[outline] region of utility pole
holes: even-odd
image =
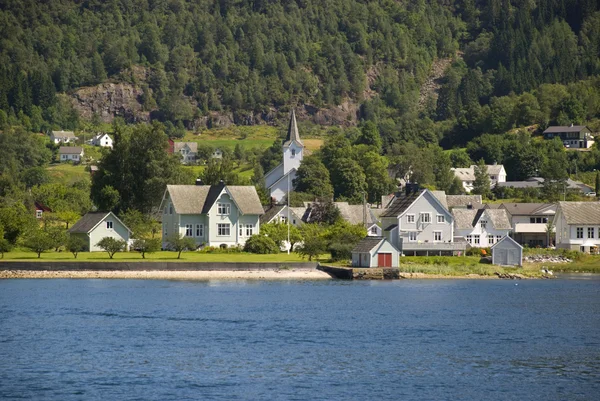
[[[287,180],[287,250],[288,256],[290,253],[291,244],[290,241],[290,178],[288,173]]]

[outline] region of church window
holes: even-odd
[[[293,149],[291,151],[291,156],[294,157],[296,153],[296,151],[297,150]]]

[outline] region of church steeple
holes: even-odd
[[[300,138],[297,125],[295,113],[295,109],[292,109],[286,140],[283,144],[284,147],[289,147],[292,142],[295,142],[302,147],[304,146]]]

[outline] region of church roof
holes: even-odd
[[[295,142],[302,146],[303,144],[300,138],[297,125],[295,113],[295,109],[292,109],[288,130],[285,142],[283,144],[284,147],[290,146],[292,142]]]

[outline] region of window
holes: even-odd
[[[583,238],[583,227],[577,227],[576,230],[576,238],[581,239]]]
[[[253,234],[254,225],[250,224],[246,224],[245,228],[246,230],[245,234],[247,235],[245,236],[252,236]]]
[[[291,151],[291,155],[293,158],[296,154],[296,151],[297,150],[293,149]]]
[[[467,235],[466,237],[466,241],[470,244],[474,243],[473,242],[472,235]]]
[[[111,221],[106,221],[106,229],[112,230],[113,228],[113,222]]]
[[[490,180],[494,180],[497,178],[493,175],[489,177],[492,179]]]
[[[41,210],[36,210],[36,218],[41,218],[43,213],[43,211]]]
[[[595,231],[594,227],[588,227],[588,233],[587,237],[590,238],[594,238],[594,235]]]
[[[496,242],[499,242],[502,238],[502,236],[501,235],[497,235],[496,238]]]
[[[203,225],[199,224],[196,224],[196,237],[202,237],[203,235]]]
[[[377,228],[378,227],[375,226],[371,227],[371,231],[370,229],[371,234],[376,235],[377,233]]]
[[[225,223],[223,224],[218,224],[218,228],[217,233],[218,236],[229,236],[230,234],[230,225],[229,223]]]
[[[415,221],[415,215],[413,214],[408,214],[407,217],[407,223],[414,223]]]
[[[171,214],[172,216],[173,212],[173,206],[171,205],[169,205],[169,214]]]
[[[228,203],[219,203],[218,206],[218,215],[229,215],[230,213],[230,204]]]
[[[546,224],[548,223],[548,219],[549,218],[545,217],[543,219],[542,217],[542,222]]]
[[[193,235],[193,225],[191,224],[186,224],[186,229],[185,236],[188,237],[192,237]]]
[[[437,223],[445,223],[445,216],[443,215],[437,215]]]
[[[409,234],[408,238],[409,242],[416,242],[417,240],[417,232],[409,232]]]
[[[474,244],[479,245],[480,243],[480,235],[474,235]]]
[[[166,226],[164,229],[164,236],[165,238],[168,237],[168,231]]]
[[[488,235],[488,243],[489,245],[493,245],[494,243],[494,235]]]
[[[439,242],[443,241],[442,240],[442,232],[440,231],[434,231],[434,241]]]
[[[485,220],[481,220],[480,223],[481,228],[484,229],[485,229],[487,225],[487,221]]]
[[[420,213],[420,219],[422,223],[430,223],[431,221],[431,217],[430,213]]]

